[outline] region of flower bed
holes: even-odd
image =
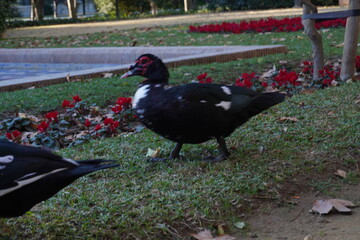
[[[253,33],[276,32],[291,32],[303,30],[303,26],[301,22],[301,17],[288,18],[278,19],[270,18],[258,20],[252,20],[250,21],[244,20],[239,23],[231,22],[224,22],[220,24],[211,24],[196,26],[191,25],[189,28],[189,32],[208,33],[232,33],[236,34],[245,33]],[[337,19],[333,20],[323,21],[315,24],[317,29],[323,28],[344,27],[346,24],[346,19]]]
[[[4,136],[11,141],[27,145],[40,146],[56,149],[76,145],[90,140],[116,136],[126,132],[135,132],[137,129],[137,117],[133,113],[131,107],[132,98],[126,98],[122,97],[118,98],[115,105],[102,109],[93,104],[89,104],[81,99],[78,95],[74,95],[71,100],[63,100],[61,111],[52,111],[47,113],[43,116],[35,116],[24,113],[20,113],[14,118],[7,119],[0,122],[0,138]],[[1,137],[1,132],[6,133]]]

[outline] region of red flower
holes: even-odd
[[[114,123],[114,120],[111,118],[105,118],[104,121],[105,126],[106,125],[110,125]]]
[[[85,121],[85,125],[86,127],[90,127],[92,125],[90,121],[87,119]]]
[[[72,97],[75,102],[79,102],[83,100],[77,95],[76,95]]]
[[[360,56],[356,56],[356,61],[355,66],[357,71],[359,72],[360,70]]]
[[[197,78],[199,81],[203,80],[207,77],[207,73],[205,71],[205,73],[198,75]]]
[[[247,74],[249,73],[243,73],[240,78],[237,79],[235,83],[235,86],[237,86],[251,88],[253,84],[253,81],[257,80],[258,76],[257,78],[256,73],[252,72],[254,73]]]
[[[109,129],[112,131],[114,131],[118,126],[119,128],[120,123],[119,125],[119,121],[114,121],[113,123],[109,125]]]
[[[102,127],[100,124],[97,124],[94,129],[96,131],[98,131],[103,128]]]
[[[268,87],[268,83],[265,81],[264,80],[261,84],[264,88]]]
[[[301,85],[299,84],[301,83],[297,82],[298,76],[295,72],[287,72],[287,70],[285,69],[281,69],[278,75],[274,77],[274,79],[277,85],[280,86],[289,84],[296,85]]]
[[[111,108],[112,111],[117,114],[121,112],[123,108],[122,105],[116,105],[115,107]]]
[[[251,32],[290,32],[302,30],[303,26],[301,22],[301,17],[288,18],[288,17],[281,19],[275,19],[270,17],[266,19],[254,20],[248,21],[244,20],[239,23],[231,22],[224,22],[220,24],[210,24],[197,26],[189,25],[189,32],[212,33],[235,33],[235,34]],[[347,20],[343,19],[336,19],[334,20],[325,21],[316,24],[316,28],[326,27],[324,28],[335,27],[340,27],[345,26]]]
[[[132,100],[132,98],[120,97],[119,97],[116,102],[116,104],[120,106],[127,105],[131,104]]]
[[[57,121],[58,113],[57,111],[53,111],[53,112],[46,113],[45,116],[50,122],[55,121]]]
[[[74,107],[74,103],[73,105],[69,100],[64,99],[66,100],[63,100],[62,105],[63,108],[70,108]]]
[[[50,124],[48,122],[44,121],[43,120],[37,128],[39,132],[46,132]]]
[[[7,132],[6,135],[6,136],[9,140],[13,140],[15,139],[23,133],[19,132],[21,131],[15,130],[11,132]]]
[[[322,82],[323,85],[330,86],[332,82],[332,80],[330,79],[324,79]]]

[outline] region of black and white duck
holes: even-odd
[[[119,166],[108,160],[90,160],[76,161],[69,159],[63,158],[44,149],[20,145],[4,140],[0,140],[0,217],[17,217],[22,215],[31,209],[34,205],[51,197],[59,191],[80,177],[95,171]]]
[[[172,87],[168,85],[169,73],[167,68],[161,59],[151,54],[143,54],[137,58],[134,65],[130,66],[129,71],[120,77],[125,78],[132,76],[141,76],[146,79],[141,82],[133,100],[133,106],[141,122],[148,128],[160,135],[177,143],[170,155],[170,159],[180,158],[179,152],[184,144],[197,144],[202,143],[211,139],[216,139],[220,150],[220,155],[216,157],[209,157],[204,159],[205,161],[216,162],[226,159],[230,154],[227,148],[225,140],[236,128],[247,122],[250,118],[271,107],[285,100],[285,95],[277,92],[265,93],[260,93],[244,87],[232,86],[217,84],[207,84],[191,83]],[[162,161],[169,158],[151,159],[153,161]]]

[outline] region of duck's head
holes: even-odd
[[[132,76],[142,76],[147,79],[142,82],[145,83],[163,83],[167,84],[168,82],[169,77],[169,73],[167,68],[160,58],[157,57],[151,54],[144,54],[140,56],[135,60],[135,64],[130,66],[129,71],[122,75],[121,78],[126,78]]]

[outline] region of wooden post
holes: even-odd
[[[343,54],[342,58],[341,71],[340,78],[344,81],[349,79],[354,76],[356,56],[357,52],[357,46],[359,37],[360,25],[360,16],[355,16],[353,17],[348,17],[347,20],[344,41]],[[360,0],[351,0],[349,5],[349,9],[360,9]]]
[[[302,23],[304,26],[304,30],[306,34],[307,34],[311,41],[312,47],[313,60],[314,68],[313,79],[315,80],[320,78],[319,70],[322,70],[324,67],[324,53],[323,48],[322,37],[320,33],[318,31],[315,26],[315,20],[313,19],[302,19]],[[317,9],[316,6],[311,3],[311,1],[307,0],[302,0],[303,8],[303,15],[317,13]]]

